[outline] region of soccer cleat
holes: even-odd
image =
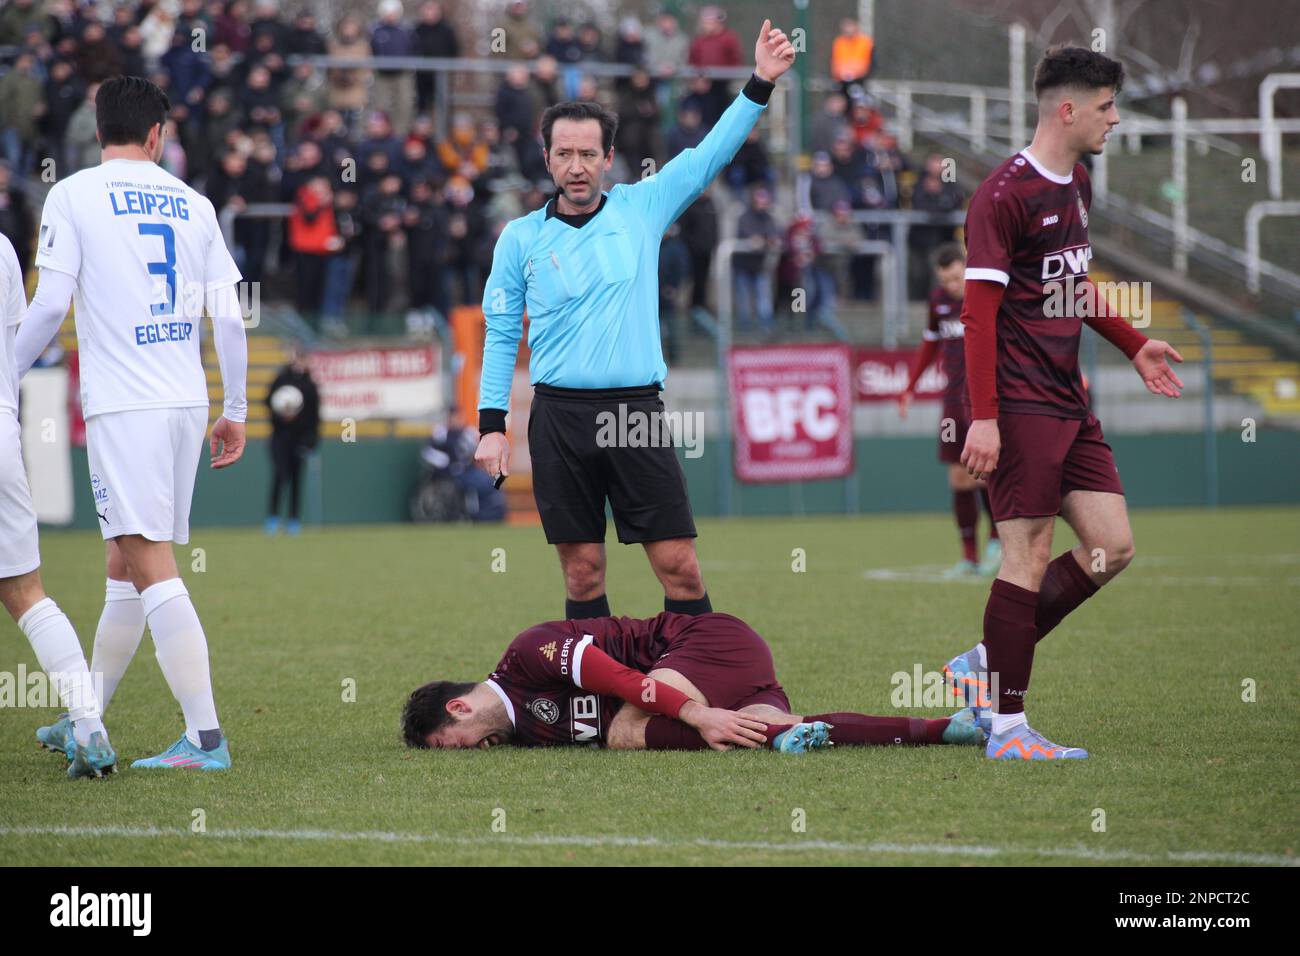
[[[42,748],[64,754],[69,761],[73,760],[76,745],[69,713],[62,713],[53,725],[39,727],[36,731],[36,735]]]
[[[297,536],[301,534],[301,522],[295,518],[293,519],[289,519],[286,525],[286,533],[290,536]]]
[[[1087,751],[1080,748],[1066,747],[1053,743],[1025,724],[1021,724],[1002,735],[991,735],[986,746],[986,756],[991,759],[1004,760],[1034,760],[1081,759],[1089,757]]]
[[[952,688],[954,701],[960,705],[986,711],[992,704],[988,672],[980,664],[978,645],[950,660],[943,668],[944,681]]]
[[[960,579],[975,576],[979,574],[979,567],[975,562],[968,559],[963,559],[942,573],[942,577],[946,579]]]
[[[1000,539],[990,539],[986,545],[983,558],[978,566],[978,573],[983,576],[991,577],[996,575],[1001,566],[1003,554]]]
[[[130,764],[132,768],[177,768],[207,770],[225,770],[230,768],[231,762],[227,739],[223,737],[218,747],[210,751],[203,750],[190,742],[183,734],[180,739],[163,753],[152,757],[139,759]]]
[[[99,778],[115,770],[117,759],[116,755],[101,731],[92,733],[88,745],[84,747],[74,742],[75,752],[67,772],[69,779],[88,778]]]
[[[269,536],[274,536],[280,531],[280,521],[278,517],[267,517],[264,522],[264,533]]]
[[[942,735],[943,743],[958,745],[981,745],[986,743],[988,739],[988,732],[973,708],[967,707],[953,714],[949,719],[949,723]]]
[[[830,736],[831,725],[821,721],[798,723],[773,738],[772,749],[783,753],[802,753],[813,750],[833,746]]]

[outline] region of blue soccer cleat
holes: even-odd
[[[1066,747],[1051,742],[1026,724],[1022,724],[1005,733],[991,735],[986,746],[986,756],[991,759],[1004,760],[1036,760],[1081,759],[1088,757],[1088,752],[1080,748]]]
[[[92,732],[88,745],[84,747],[74,742],[75,753],[66,773],[70,779],[87,778],[99,778],[115,770],[117,759],[116,755],[102,732]]]
[[[73,760],[76,745],[69,713],[62,713],[53,725],[38,727],[36,735],[42,748],[55,752],[64,754],[69,761]]]
[[[942,736],[943,743],[959,745],[984,745],[988,739],[988,729],[980,719],[975,709],[966,707],[949,717],[949,723]]]
[[[946,579],[962,579],[976,576],[980,573],[979,566],[974,561],[967,559],[963,559],[942,573],[942,577]]]
[[[945,665],[943,671],[944,680],[953,689],[953,699],[958,705],[974,708],[979,712],[985,711],[992,706],[989,678],[986,665],[982,665],[978,646],[956,656]]]
[[[784,753],[801,753],[833,746],[830,736],[831,725],[821,721],[797,723],[772,740],[772,749]]]
[[[223,737],[221,743],[214,750],[206,751],[191,743],[186,736],[182,737],[162,754],[137,760],[130,764],[132,768],[150,769],[155,768],[173,768],[207,770],[225,770],[230,768],[231,762],[227,739]]]

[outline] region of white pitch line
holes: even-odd
[[[944,575],[940,566],[922,565],[909,568],[877,568],[864,570],[862,575],[865,580],[936,584],[989,584],[993,578],[972,574],[951,578]],[[1300,585],[1300,577],[1274,577],[1239,575],[1235,576],[1213,575],[1191,576],[1142,575],[1142,580],[1147,583],[1204,587],[1235,585],[1260,587],[1281,585],[1289,587]]]
[[[635,836],[605,835],[557,835],[470,837],[431,833],[380,831],[336,831],[313,829],[282,830],[249,828],[218,829],[195,835],[187,829],[127,826],[0,826],[0,837],[44,836],[142,838],[149,839],[171,837],[218,840],[282,840],[455,845],[481,848],[497,845],[528,847],[562,846],[631,848],[748,850],[782,852],[827,852],[916,856],[927,855],[988,858],[1019,856],[1069,859],[1110,863],[1189,863],[1282,866],[1300,866],[1300,859],[1282,855],[1203,851],[1172,851],[1161,854],[1122,850],[1093,849],[1081,846],[1056,848],[878,842],[864,843],[814,840],[778,842],[756,841],[734,841],[703,838],[680,840]]]

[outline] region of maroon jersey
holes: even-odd
[[[1072,282],[1086,278],[1092,253],[1086,230],[1091,199],[1090,181],[1083,164],[1076,164],[1071,177],[1061,177],[1043,167],[1025,150],[1001,164],[978,188],[969,205],[965,229],[967,252],[966,280],[998,281],[1007,287],[997,318],[997,390],[1000,410],[1085,420],[1090,413],[1077,362],[1082,319],[1069,315],[1076,290]],[[1049,298],[1061,308],[1049,308]]]
[[[513,640],[487,682],[503,699],[515,730],[513,743],[529,746],[580,744],[603,745],[610,722],[625,702],[619,698],[592,693],[582,688],[582,657],[588,646],[595,646],[617,662],[645,674],[650,671],[673,637],[695,620],[690,616],[665,612],[651,619],[613,618],[555,621],[531,627]]]
[[[965,359],[964,352],[964,326],[961,320],[962,302],[949,296],[942,287],[936,285],[929,295],[927,328],[923,333],[923,340],[939,342],[941,366],[947,380],[944,396],[944,405],[966,403]]]

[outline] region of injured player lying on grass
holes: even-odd
[[[737,617],[720,613],[688,615],[666,612],[649,619],[609,617],[551,622],[529,628],[512,641],[493,673],[483,682],[433,681],[413,691],[401,716],[407,746],[438,749],[485,748],[506,744],[530,746],[585,745],[627,750],[689,750],[769,747],[795,753],[833,745],[984,744],[987,736],[969,707],[947,718],[885,717],[843,712],[815,714],[795,713],[775,674],[771,651],[764,639]]]

